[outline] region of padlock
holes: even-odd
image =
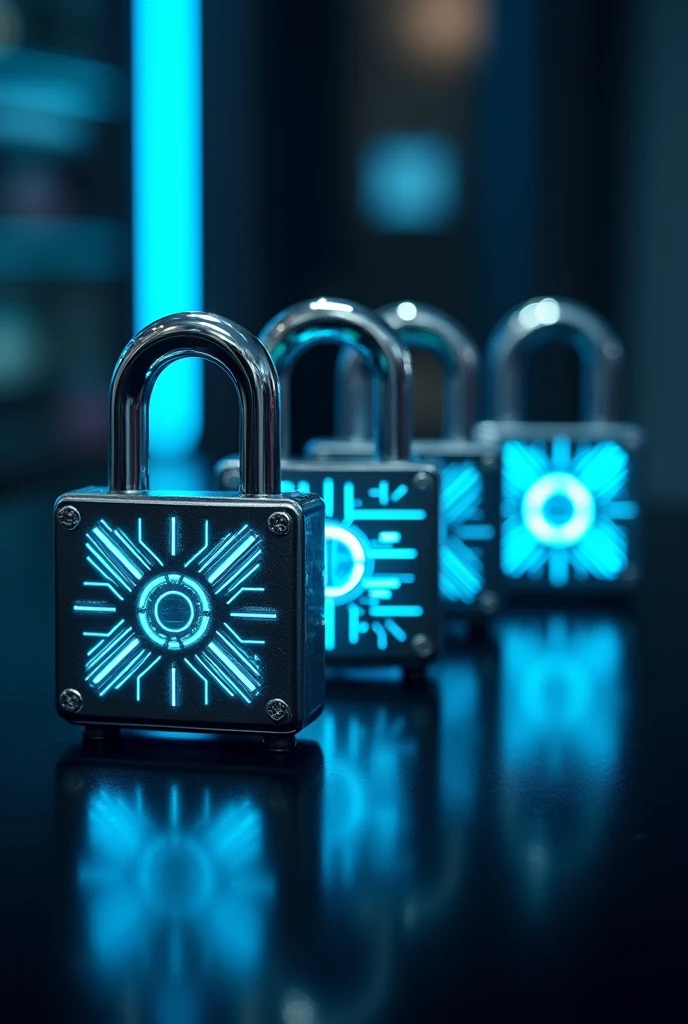
[[[341,300],[320,299],[296,304],[276,316],[259,334],[283,376],[306,350],[321,344],[352,345],[370,360],[380,383],[381,416],[378,421],[377,458],[373,451],[364,459],[307,460],[287,458],[283,463],[283,486],[322,494],[326,511],[325,651],[328,663],[348,665],[394,664],[417,670],[437,652],[439,632],[437,597],[437,514],[438,472],[432,464],[410,460],[411,362],[407,349],[376,314],[362,306]],[[229,486],[235,460],[227,459],[217,465],[218,478]],[[283,450],[290,452],[287,394],[282,422]]]
[[[594,311],[571,299],[540,297],[513,308],[496,327],[487,342],[486,354],[494,420],[478,423],[473,434],[481,441],[502,444],[500,567],[509,590],[562,592],[623,591],[636,583],[640,577],[638,452],[645,436],[638,425],[617,422],[617,394],[624,349],[608,324]],[[525,422],[524,370],[527,356],[536,347],[556,340],[574,347],[582,364],[581,422]]]
[[[424,348],[435,354],[441,363],[443,376],[443,421],[441,438],[416,438],[412,444],[413,455],[434,461],[440,468],[439,562],[439,592],[447,611],[465,616],[492,614],[499,608],[498,519],[499,487],[499,445],[469,438],[475,417],[479,360],[478,348],[462,326],[452,317],[430,306],[403,301],[380,308],[379,314],[410,348]],[[364,457],[370,450],[372,396],[370,375],[362,358],[353,349],[342,349],[337,358],[335,376],[335,438],[317,439],[307,445],[307,454],[319,457],[353,455]]]
[[[317,494],[280,494],[279,381],[273,362],[259,341],[234,323],[209,313],[182,313],[164,317],[140,331],[124,349],[115,368],[110,389],[109,488],[89,488],[60,496],[55,505],[57,682],[57,709],[62,716],[97,735],[117,727],[257,733],[275,750],[292,747],[295,734],[320,713],[324,698],[324,506]],[[180,357],[201,356],[224,368],[237,386],[241,413],[241,494],[235,498],[219,492],[170,494],[148,491],[148,407],[153,384],[162,369]]]

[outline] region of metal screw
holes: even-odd
[[[410,645],[415,655],[423,659],[427,659],[431,657],[434,651],[434,646],[432,641],[428,634],[420,633],[415,635],[411,638]]]
[[[493,614],[497,611],[500,602],[497,594],[493,591],[489,590],[485,590],[480,595],[478,599],[479,606],[484,613],[489,614]]]
[[[422,492],[426,492],[432,487],[433,479],[432,475],[429,473],[424,471],[420,471],[413,475],[412,482],[413,486],[418,490]]]
[[[275,511],[268,518],[268,526],[271,532],[277,535],[285,535],[290,531],[291,525],[291,518],[286,512],[280,511]]]
[[[81,515],[77,508],[71,505],[67,505],[59,508],[57,512],[57,520],[64,529],[69,530],[73,530],[78,527],[81,521]]]
[[[483,469],[487,470],[491,470],[495,468],[497,464],[497,460],[495,456],[483,456],[480,460],[481,465]]]
[[[58,702],[61,709],[69,713],[77,713],[83,708],[83,700],[82,696],[78,690],[69,688],[62,691],[59,696]]]
[[[275,698],[267,702],[265,710],[269,718],[273,721],[278,723],[290,720],[291,716],[291,710],[288,704],[283,699]]]

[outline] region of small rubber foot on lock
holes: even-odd
[[[118,738],[120,732],[119,727],[115,726],[93,725],[86,725],[84,728],[84,737],[85,741],[103,743],[112,742]]]
[[[263,735],[263,739],[266,749],[271,752],[281,753],[288,752],[294,749],[296,745],[296,738],[294,734],[281,734],[269,733]]]

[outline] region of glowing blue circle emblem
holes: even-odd
[[[139,594],[137,602],[137,613],[139,624],[147,638],[155,644],[170,650],[187,648],[198,642],[206,633],[210,624],[210,603],[207,593],[197,581],[187,576],[174,573],[157,576],[149,581]]]
[[[364,540],[350,529],[336,523],[327,522],[325,528],[326,553],[325,558],[326,571],[325,588],[325,597],[340,603],[350,600],[361,583],[366,572],[367,556]]]
[[[544,475],[529,487],[523,496],[521,510],[524,525],[539,542],[549,547],[564,548],[578,544],[594,524],[596,516],[596,505],[594,496],[578,477],[566,472],[552,472]]]

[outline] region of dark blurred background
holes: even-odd
[[[546,292],[580,298],[607,316],[628,346],[624,415],[648,428],[647,497],[656,506],[678,505],[688,500],[688,475],[679,472],[684,438],[682,382],[687,376],[682,278],[688,263],[688,143],[680,121],[688,100],[688,6],[680,0],[317,0],[297,4],[263,0],[178,0],[106,4],[98,0],[0,0],[0,479],[5,486],[56,470],[73,472],[73,484],[104,482],[107,386],[115,358],[148,307],[157,315],[194,301],[258,331],[267,318],[292,301],[325,293],[377,304],[406,298],[436,304],[457,316],[482,344],[492,325],[512,304]],[[191,245],[181,244],[199,280],[162,310],[141,299],[143,261],[148,260],[131,180],[145,146],[130,130],[137,103],[160,103],[153,181],[171,229],[190,188],[173,193],[189,155],[189,113],[178,110],[176,46],[195,48],[199,79],[197,139],[203,137],[202,210]],[[537,354],[532,365],[530,407],[535,418],[575,418],[579,379],[574,355],[556,345]],[[330,432],[332,351],[308,354],[295,383],[296,438]],[[206,370],[202,449],[209,461],[233,449],[237,435],[235,400],[221,374]],[[154,6],[201,28],[169,43],[161,84],[154,58],[133,68],[132,40]],[[437,370],[419,359],[416,407],[418,433],[435,431]],[[180,439],[177,457],[194,448],[194,432]]]

